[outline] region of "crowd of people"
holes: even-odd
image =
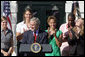
[[[68,16],[68,22],[61,25],[59,29],[57,29],[57,25],[56,21],[58,21],[55,19],[58,19],[54,16],[49,16],[47,20],[47,23],[49,26],[47,30],[41,30],[40,27],[40,21],[38,17],[34,17],[33,14],[32,9],[30,8],[26,8],[24,13],[23,16],[23,21],[17,24],[16,29],[16,39],[18,44],[17,46],[18,48],[20,44],[29,44],[36,43],[36,42],[40,44],[48,44],[52,45],[52,52],[50,53],[39,53],[41,54],[37,53],[39,54],[29,53],[18,53],[18,56],[83,56],[84,54],[84,18],[80,18],[76,20],[75,19],[75,15],[73,13],[69,13]],[[11,55],[13,51],[13,32],[9,29],[7,27],[7,18],[3,16],[2,18],[1,16],[1,56],[11,56]],[[17,52],[19,51],[18,49]]]

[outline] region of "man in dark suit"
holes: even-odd
[[[34,17],[30,20],[30,28],[31,30],[25,32],[23,35],[22,43],[25,44],[39,43],[40,44],[48,44],[47,33],[39,29],[40,21],[38,18]],[[41,55],[44,56],[44,54],[42,53],[35,54],[33,53],[29,53],[28,56],[38,56],[36,55],[41,56]]]
[[[41,30],[38,31],[38,34],[36,39],[35,41],[35,37],[34,34],[33,36],[34,32],[30,30],[28,31],[26,31],[23,36],[22,43],[25,44],[31,44],[35,42],[36,41],[38,43],[43,44],[47,44],[48,42],[47,37],[47,33]]]

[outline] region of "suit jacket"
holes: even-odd
[[[29,30],[30,31],[26,31],[23,35],[22,43],[25,44],[30,44],[34,43],[34,40],[33,31]],[[47,33],[41,30],[39,30],[38,35],[36,41],[37,43],[44,44],[48,44]]]
[[[30,44],[34,43],[34,39],[35,39],[33,35],[33,31],[29,30],[29,31],[24,32],[22,42],[20,43],[25,44]],[[48,44],[48,40],[47,35],[48,37],[47,33],[41,30],[39,30],[38,35],[36,41],[37,43],[42,44]],[[24,53],[26,54],[22,53],[21,52],[21,56],[25,56],[24,55],[27,54],[26,56],[44,56],[46,54],[42,53],[38,53],[38,54],[33,53],[29,52],[31,53]]]

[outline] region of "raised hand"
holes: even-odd
[[[70,30],[69,33],[68,32],[70,39],[72,39],[72,34]]]
[[[49,38],[51,34],[50,29],[48,26],[48,38]]]
[[[4,54],[3,52],[4,56],[9,56],[8,52],[4,52]]]
[[[55,28],[55,31],[53,33],[54,37],[56,37],[56,34],[57,30]]]

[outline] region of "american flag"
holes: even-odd
[[[79,2],[77,1],[73,1],[72,7],[72,11],[71,11],[75,16],[76,17],[81,18],[81,14],[79,8]]]
[[[6,17],[8,21],[8,25],[7,25],[9,29],[13,30],[12,29],[12,24],[11,23],[12,17],[10,7],[10,2],[8,1],[4,1],[3,4],[3,16],[5,16]]]

